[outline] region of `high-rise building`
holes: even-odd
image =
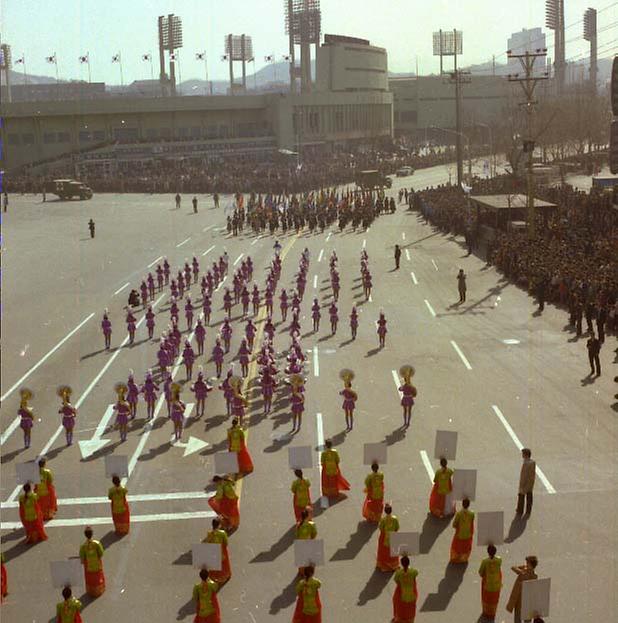
[[[538,49],[546,48],[546,36],[540,27],[537,28],[524,29],[511,35],[507,42],[507,50],[509,50],[514,54],[522,54],[526,52],[532,52]],[[521,67],[519,60],[515,58],[507,60],[510,73],[514,70],[519,71]]]

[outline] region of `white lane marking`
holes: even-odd
[[[392,376],[397,390],[400,397],[401,398],[403,397],[403,393],[398,389],[401,385],[400,379],[398,374],[396,370],[392,370]]]
[[[436,317],[436,313],[431,305],[427,299],[424,299],[424,301],[427,307],[431,314],[434,318]]]
[[[325,448],[324,444],[323,421],[321,413],[317,413],[316,416],[317,438],[318,455],[317,462],[319,478],[319,482],[321,482],[322,471],[321,458],[321,453]],[[321,507],[325,509],[329,507],[329,501],[327,496],[322,495],[320,498],[320,503]]]
[[[192,237],[189,237],[184,240],[176,245],[177,248],[182,246],[188,242],[191,238]]]
[[[319,254],[318,261],[319,262],[321,262],[323,257],[324,251],[324,249],[321,249]]]
[[[46,354],[31,368],[14,384],[0,397],[0,402],[4,402],[9,395],[17,388],[51,356],[86,323],[95,315],[93,312],[71,331]],[[21,418],[18,415],[0,437],[0,445],[3,445],[18,426]]]
[[[128,282],[126,283],[114,292],[114,296],[118,294],[128,287],[131,284]]]
[[[210,252],[215,248],[215,245],[210,246],[207,250],[202,253],[202,256],[204,256],[208,254]]]
[[[507,345],[515,345],[520,344],[520,340],[514,339],[506,339],[502,340],[502,342]]]
[[[411,260],[410,253],[408,249],[405,250],[406,258],[409,262]]]
[[[82,440],[77,442],[83,459],[86,458],[106,445],[111,440],[103,440],[101,439],[107,428],[109,422],[114,413],[114,404],[109,404],[106,409],[102,418],[98,424],[92,436],[89,440]]]
[[[319,359],[318,348],[316,344],[313,349],[313,359],[314,375],[315,377],[319,377]]]
[[[160,256],[157,258],[148,265],[148,268],[151,268],[153,266],[162,259],[163,259],[163,256]]]
[[[362,248],[365,249],[366,247],[366,239],[363,239],[363,241]]]
[[[416,277],[414,272],[412,272],[410,273],[414,284],[417,285],[418,285],[418,281]]]
[[[431,260],[434,267],[437,272],[439,269],[434,259]]]
[[[314,274],[313,287],[315,290],[317,287],[318,280],[318,276]]]
[[[178,492],[154,494],[137,494],[133,495],[129,494],[127,497],[128,501],[134,503],[140,502],[161,501],[192,499],[207,499],[211,497],[209,494],[203,491],[195,491],[191,492]],[[80,498],[62,498],[57,500],[58,506],[74,506],[104,504],[109,504],[109,499],[106,497],[82,497]],[[0,508],[4,509],[9,508],[17,508],[20,504],[16,501],[13,502],[6,502],[1,504]]]
[[[255,245],[261,238],[263,236],[259,235],[251,242],[251,246]]]
[[[202,229],[204,230],[201,231],[205,232],[210,230],[216,225],[212,224],[214,225],[210,225]]]
[[[372,296],[370,293],[368,300],[368,302],[373,302]]]
[[[472,367],[460,348],[454,340],[450,341],[454,349],[457,353],[467,369],[468,370],[472,370]]]
[[[520,452],[524,447],[518,437],[497,405],[492,405],[492,409],[500,420],[509,435]],[[538,465],[536,467],[536,473],[541,481],[542,481],[546,489],[549,494],[554,494],[557,492]]]
[[[241,253],[236,259],[233,264],[235,267],[238,264],[244,255],[244,253]]]
[[[330,239],[332,235],[332,232],[329,232],[326,238],[326,239],[327,244]]]
[[[227,274],[220,283],[215,290],[215,292],[218,292],[221,288],[225,282],[227,278]]]
[[[79,409],[94,387],[112,364],[116,358],[122,351],[124,347],[129,341],[129,336],[127,335],[121,344],[88,386],[84,392],[80,397],[75,404],[75,408]],[[47,453],[63,430],[64,426],[60,425],[41,451],[38,456],[43,456]],[[19,484],[13,491],[8,499],[9,503],[15,499],[22,487]],[[155,302],[152,306],[153,310],[165,296],[163,293]],[[145,315],[136,323],[136,331],[145,320]]]
[[[216,513],[212,511],[196,511],[194,512],[164,513],[136,515],[131,514],[131,523],[147,523],[165,521],[170,521],[194,519],[206,519],[215,517]],[[81,518],[54,519],[45,523],[45,528],[65,527],[95,525],[109,525],[114,523],[110,512],[110,515],[97,517]],[[17,529],[23,527],[21,522],[0,522],[0,530]]]
[[[431,462],[425,450],[420,451],[421,458],[426,470],[430,480],[433,484],[434,476],[435,476]]]
[[[402,240],[406,240],[406,233],[404,232],[402,232]]]

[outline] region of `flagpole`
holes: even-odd
[[[151,81],[154,80],[153,65],[152,59],[152,55],[150,52],[149,55],[150,70],[151,76]]]
[[[53,55],[55,68],[56,76],[56,80],[57,86],[59,83],[59,75],[58,70],[57,55],[55,51],[54,53],[54,57]]]
[[[120,74],[121,86],[125,85],[124,84],[123,77],[122,63],[121,54],[120,52],[118,53],[119,63]]]
[[[205,93],[207,96],[208,92],[208,73],[207,60],[206,53],[204,53],[205,74]]]
[[[88,75],[88,79],[89,85],[91,82],[91,72],[89,54],[89,50],[87,53],[86,59],[87,58]]]
[[[24,84],[27,84],[27,78],[26,67],[25,54],[22,53],[22,59],[24,78]]]

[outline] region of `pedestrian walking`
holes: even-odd
[[[6,214],[8,208],[9,202],[9,200],[7,192],[5,191],[3,195],[3,210]]]
[[[379,529],[378,546],[377,551],[376,568],[384,572],[389,572],[397,570],[399,566],[399,560],[398,556],[392,556],[390,549],[390,535],[395,532],[399,532],[399,522],[397,516],[392,513],[392,507],[389,503],[384,506],[384,515],[380,520],[378,525]]]
[[[90,235],[91,239],[95,238],[95,223],[92,218],[91,218],[88,223],[88,227],[90,232]]]
[[[77,410],[70,402],[70,397],[72,393],[72,390],[70,386],[60,386],[57,391],[57,395],[61,397],[62,403],[61,407],[58,412],[62,415],[62,424],[65,430],[65,434],[67,445],[68,446],[72,445],[73,439],[73,431],[77,414]]]
[[[482,561],[478,572],[482,579],[481,584],[481,590],[482,612],[484,617],[491,619],[495,618],[501,590],[502,586],[502,573],[501,569],[502,559],[496,555],[497,550],[495,546],[491,544],[487,548],[488,557]]]
[[[429,501],[429,509],[432,515],[441,518],[445,516],[450,509],[446,509],[446,502],[448,494],[452,491],[452,478],[454,471],[448,467],[448,461],[443,456],[440,460],[440,467],[435,473]]]
[[[400,267],[401,249],[398,243],[395,246],[394,256],[395,262],[395,268],[397,271]]]
[[[303,477],[303,473],[301,469],[295,469],[294,474],[296,477],[291,486],[291,490],[293,494],[293,509],[296,521],[299,522],[302,517],[302,511],[311,506],[310,481]]]
[[[385,344],[385,339],[387,332],[387,321],[383,311],[380,311],[379,318],[377,322],[377,332],[379,339],[379,349],[384,348]]]
[[[52,470],[46,467],[47,459],[43,456],[38,462],[39,467],[40,481],[35,487],[35,492],[38,496],[38,500],[44,521],[53,519],[57,511],[57,499]]]
[[[228,535],[221,527],[221,520],[216,517],[211,521],[212,529],[208,532],[206,538],[201,542],[219,544],[221,547],[221,569],[217,571],[213,570],[209,571],[209,577],[217,583],[219,587],[226,583],[231,577],[231,566],[228,548]]]
[[[410,560],[408,556],[402,556],[400,562],[401,568],[396,571],[393,578],[396,586],[393,596],[393,614],[392,623],[414,623],[416,612],[416,605],[418,597],[417,582],[418,571],[410,566]]]
[[[180,209],[181,201],[181,197],[179,193],[178,192],[175,196],[175,203],[176,209]]]
[[[466,275],[461,267],[460,267],[457,277],[459,296],[459,303],[465,302],[466,298],[467,285],[466,284]]]
[[[82,602],[78,599],[72,596],[72,590],[70,586],[65,586],[62,591],[63,602],[57,603],[56,609],[56,623],[82,623],[82,619],[80,614],[82,607]]]
[[[227,431],[228,451],[237,453],[239,473],[245,475],[253,472],[254,466],[246,444],[246,436],[245,432],[239,425],[239,419],[235,416],[232,420],[232,427]]]
[[[205,567],[199,571],[200,583],[194,585],[192,597],[196,605],[196,614],[192,623],[221,623],[220,608],[217,597],[217,593],[219,586],[214,580],[210,578],[210,573]]]
[[[538,577],[535,571],[538,564],[538,560],[536,556],[531,555],[526,557],[524,565],[510,567],[517,576],[506,607],[506,611],[514,613],[514,623],[521,623],[522,587],[523,582],[537,579]]]
[[[300,521],[296,524],[295,537],[296,540],[312,540],[317,538],[317,529],[315,523],[310,518],[310,514],[308,509],[304,509],[301,513]],[[299,567],[298,574],[303,578],[305,567]]]
[[[20,406],[18,410],[18,415],[20,418],[20,427],[22,428],[24,441],[24,448],[27,449],[31,446],[31,434],[34,422],[34,416],[32,407],[29,406],[29,401],[33,396],[33,392],[27,388],[22,388],[20,391]]]
[[[343,476],[340,470],[340,457],[338,451],[332,447],[332,440],[328,439],[325,442],[325,448],[321,453],[320,457],[321,471],[321,483],[322,495],[329,498],[337,498],[341,491],[347,491],[351,489],[350,484]]]
[[[192,199],[192,200],[193,211],[196,215],[198,211],[198,201],[195,195]]]
[[[293,617],[293,623],[321,623],[322,605],[320,599],[319,590],[321,586],[321,581],[314,577],[314,567],[311,566],[304,569],[304,578],[299,581],[296,587],[297,599]]]
[[[185,403],[180,400],[181,385],[177,383],[172,383],[170,388],[172,393],[171,398],[171,413],[170,417],[174,426],[174,436],[176,442],[181,440],[184,424],[184,415],[186,408]]]
[[[377,523],[381,520],[384,504],[384,474],[379,470],[379,466],[377,462],[373,462],[371,466],[371,473],[366,477],[364,482],[365,486],[365,498],[362,509],[362,514],[365,519],[370,522]]]
[[[467,497],[462,500],[462,509],[458,511],[455,515],[452,526],[455,530],[451,544],[450,553],[450,563],[467,563],[471,552],[473,542],[475,513],[469,509],[470,501]]]
[[[92,597],[99,597],[105,592],[106,584],[102,561],[104,549],[101,543],[93,538],[93,530],[89,525],[84,531],[86,540],[81,546],[79,552],[79,556],[84,567],[85,581],[85,585],[87,594]]]
[[[348,369],[343,369],[340,373],[340,377],[344,382],[344,389],[339,393],[344,398],[342,406],[345,415],[346,425],[346,431],[350,431],[353,429],[355,404],[358,397],[356,393],[352,389],[352,381],[355,375],[353,371]]]
[[[595,371],[597,377],[601,375],[600,354],[601,342],[592,332],[587,341],[588,356],[591,370],[590,376],[595,375]]]
[[[111,346],[111,342],[112,326],[111,322],[108,316],[108,311],[106,308],[104,311],[103,318],[101,324],[102,331],[104,336],[105,349],[109,350]]]
[[[524,499],[525,501],[525,515],[530,516],[533,503],[533,490],[535,482],[536,470],[536,465],[535,461],[531,459],[531,450],[528,448],[523,448],[521,451],[523,461],[521,466],[518,493],[518,500],[516,510],[516,515],[522,515],[524,511]]]
[[[130,527],[130,510],[127,498],[128,492],[127,488],[121,485],[120,479],[116,474],[112,478],[113,486],[108,491],[108,498],[111,502],[111,512],[116,534],[121,535],[125,535],[129,533]]]
[[[411,378],[415,373],[414,367],[409,365],[405,365],[400,368],[400,375],[404,378],[404,383],[398,388],[402,395],[401,401],[401,405],[403,409],[403,428],[408,428],[410,425],[412,407],[414,404],[414,400],[417,395],[417,388],[411,384]]]
[[[211,508],[221,517],[223,528],[229,531],[238,528],[240,521],[240,517],[238,505],[238,495],[235,489],[234,481],[229,478],[215,475],[212,480],[216,487],[215,495],[209,498],[208,503]]]
[[[131,409],[129,402],[125,400],[125,396],[128,390],[127,386],[123,383],[117,383],[114,389],[115,389],[118,398],[113,408],[116,413],[116,419],[115,423],[120,433],[120,439],[122,443],[127,440],[128,425]]]
[[[39,503],[38,496],[31,488],[31,484],[28,482],[23,485],[23,493],[20,494],[18,499],[19,507],[19,514],[24,530],[26,538],[25,543],[30,544],[34,544],[48,539],[43,522],[43,515]]]

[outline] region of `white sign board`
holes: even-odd
[[[84,586],[84,575],[83,566],[79,558],[68,559],[70,560],[50,561],[50,567],[53,587],[62,589],[67,586],[75,588],[80,588]]]
[[[128,477],[128,456],[124,455],[107,455],[105,458],[105,474],[107,478],[111,478],[115,476],[122,478]]]
[[[32,484],[38,484],[40,481],[40,469],[37,463],[33,461],[22,463],[17,463],[15,467],[16,469],[16,478],[17,484],[22,485],[28,482]]]
[[[475,500],[476,490],[477,470],[461,469],[455,469],[453,477],[453,490],[451,494],[453,500],[462,500],[466,497],[472,501]]]
[[[434,456],[435,459],[445,458],[449,460],[456,460],[456,455],[458,433],[455,431],[436,430],[436,434]]]
[[[404,556],[402,555],[412,556],[420,554],[420,532],[398,532],[396,533],[391,533],[389,537],[390,541],[390,552],[391,556]]]
[[[477,515],[477,545],[482,546],[503,544],[504,538],[504,511],[495,511],[493,512],[479,512]]]
[[[387,463],[387,452],[388,446],[386,442],[381,442],[377,443],[364,443],[364,452],[363,461],[365,465],[371,465],[375,462],[382,465]]]
[[[534,619],[536,617],[542,617],[549,616],[550,610],[550,600],[551,578],[544,578],[542,579],[524,581],[522,584],[522,599],[521,616],[522,620]]]
[[[323,566],[325,563],[324,546],[324,541],[321,539],[315,539],[311,540],[294,540],[294,558],[296,567],[319,566]]]
[[[222,567],[222,545],[218,543],[201,543],[192,545],[192,560],[193,566],[200,569],[205,567],[205,569],[219,571]]]
[[[309,469],[313,467],[313,454],[311,446],[299,446],[288,448],[288,455],[289,467],[292,469]]]
[[[235,474],[239,472],[238,457],[236,452],[220,452],[214,454],[215,472],[217,474]]]

